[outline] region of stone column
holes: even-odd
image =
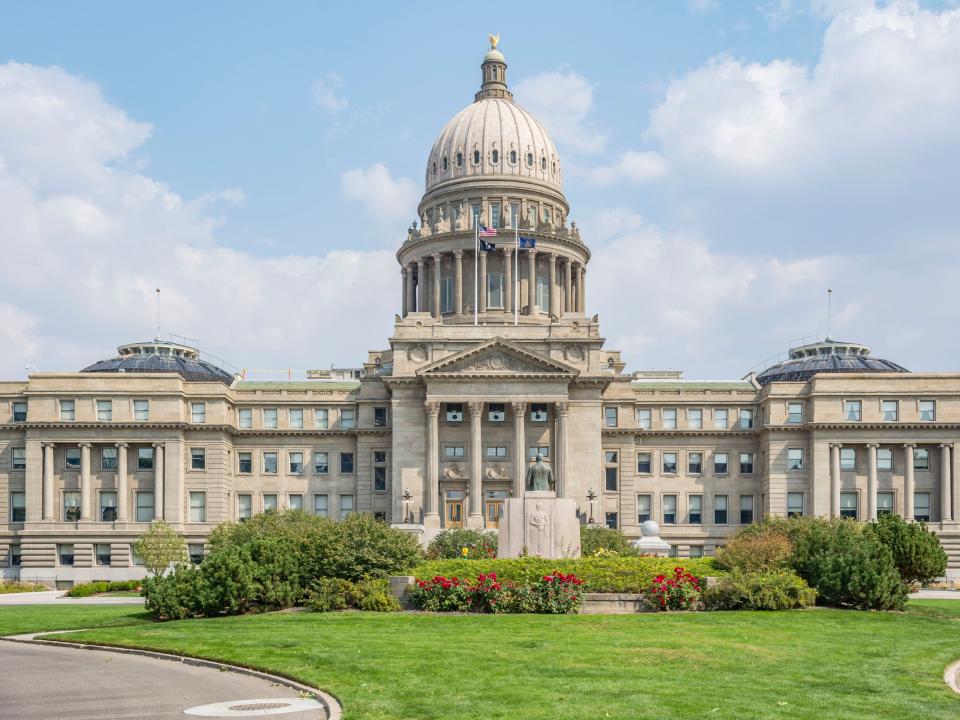
[[[904,518],[909,521],[914,520],[915,511],[914,502],[915,486],[914,463],[914,444],[909,443],[904,445]]]
[[[458,318],[463,316],[463,249],[454,250],[455,272],[454,293],[455,291],[454,306],[455,314]]]
[[[950,459],[952,444],[945,443],[940,445],[941,449],[941,521],[952,521],[952,507],[951,484]]]
[[[513,248],[509,247],[503,249],[504,259],[504,310],[506,315],[512,315],[514,311],[513,308],[513,257],[512,259]]]
[[[468,527],[482,527],[484,522],[482,510],[482,448],[481,423],[484,403],[480,401],[471,401],[467,404],[470,417],[470,458],[468,512]]]
[[[577,309],[578,313],[585,313],[585,266],[580,263],[578,273],[577,302]]]
[[[432,255],[433,260],[432,283],[432,313],[433,317],[439,319],[441,316],[440,293],[441,265],[441,256],[438,252]]]
[[[54,443],[45,443],[42,445],[43,451],[42,490],[42,520],[52,520],[55,518],[54,501]]]
[[[514,472],[513,497],[523,497],[526,469],[525,455],[526,451],[525,434],[525,415],[527,403],[522,401],[511,402],[511,407],[514,418]]]
[[[438,419],[440,407],[440,403],[435,401],[426,401],[424,405],[427,418],[426,463],[425,513],[424,524],[428,527],[440,527],[440,522],[438,509],[439,499],[439,424]]]
[[[417,264],[417,295],[416,310],[423,313],[427,307],[427,294],[426,267],[424,258],[418,258],[416,262]]]
[[[116,442],[117,452],[117,520],[122,522],[128,520],[128,489],[127,466],[127,450],[128,444],[124,442]]]
[[[154,443],[154,520],[162,520],[164,517],[164,443]]]
[[[478,254],[479,269],[478,274],[479,312],[484,314],[487,310],[487,292],[488,288],[487,275],[487,252],[480,251]]]
[[[877,444],[867,443],[868,465],[867,511],[867,518],[869,522],[877,519],[878,486],[877,469]]]
[[[96,519],[91,512],[92,507],[91,500],[92,493],[91,488],[90,459],[90,443],[78,443],[81,450],[81,465],[80,472],[81,494],[81,518],[88,521]]]
[[[538,316],[538,310],[536,304],[536,250],[531,248],[528,252],[528,316]]]
[[[406,266],[407,271],[405,288],[406,294],[406,303],[405,310],[406,314],[416,311],[416,295],[414,279],[415,275],[415,264],[411,263]]]
[[[555,403],[556,429],[553,470],[556,478],[556,489],[557,497],[568,497],[567,491],[569,486],[567,482],[567,422],[569,410],[569,403],[565,401]]]
[[[831,517],[839,517],[840,513],[840,488],[841,484],[840,471],[840,450],[842,446],[839,444],[830,444],[831,460]]]
[[[557,253],[551,253],[548,255],[549,285],[549,313],[553,316],[557,318],[560,314],[558,299],[556,271]]]
[[[408,313],[407,301],[408,299],[408,273],[407,269],[404,265],[401,269],[401,276],[402,280],[401,287],[401,318],[406,317]]]
[[[564,305],[563,309],[564,313],[568,313],[572,311],[572,268],[570,258],[563,258],[564,292]]]

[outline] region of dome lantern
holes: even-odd
[[[506,76],[507,65],[503,55],[497,48],[499,41],[499,34],[495,35],[489,35],[491,48],[485,55],[481,66],[482,74],[482,81],[481,88],[475,95],[475,102],[488,98],[504,98],[512,101],[512,93],[507,89]]]

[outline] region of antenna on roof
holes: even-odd
[[[160,326],[160,288],[156,288],[156,302],[157,320],[156,333],[155,340],[159,341],[161,339]]]
[[[831,318],[832,310],[831,305],[832,293],[832,289],[828,288],[827,293],[827,331],[826,340],[832,340],[831,333]]]

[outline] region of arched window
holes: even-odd
[[[491,71],[491,76],[493,80],[497,80],[497,68],[492,66]]]
[[[437,163],[434,161],[432,165],[432,174],[435,175],[436,175],[437,171]]]
[[[458,151],[456,154],[456,163],[458,167],[462,167],[463,165],[463,156],[462,152]]]
[[[510,160],[509,160],[511,164],[516,164],[517,162],[517,154],[516,150],[511,150],[509,156]]]
[[[480,163],[480,154],[479,150],[474,150],[473,155],[473,163],[476,165]]]
[[[497,149],[493,149],[491,153],[491,162],[496,165],[499,161],[499,153]]]
[[[529,152],[528,151],[526,159],[526,163],[528,167],[533,167],[534,161],[533,153]]]
[[[448,159],[445,155],[442,159],[442,168],[445,173],[448,169]]]
[[[547,167],[547,162],[545,157],[541,157],[541,170],[545,172]]]

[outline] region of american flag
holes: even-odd
[[[493,237],[497,235],[497,232],[495,228],[489,228],[481,225],[479,228],[478,235],[481,237]]]

